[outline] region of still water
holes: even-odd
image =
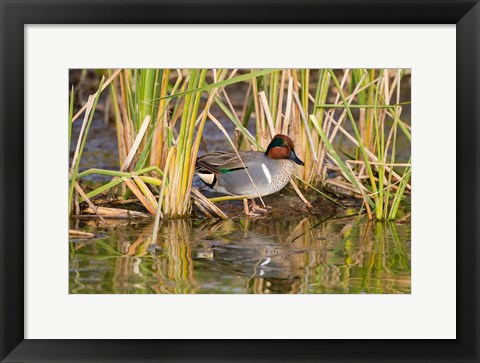
[[[410,221],[403,223],[358,221],[356,217],[324,218],[318,216],[292,217],[280,220],[260,219],[234,219],[223,221],[184,219],[163,221],[156,241],[152,240],[153,222],[110,221],[112,229],[108,230],[98,225],[96,221],[81,221],[79,229],[96,234],[94,239],[70,239],[70,260],[69,287],[70,293],[79,294],[263,294],[271,293],[320,294],[409,294],[411,290],[410,255],[411,251],[411,238]]]

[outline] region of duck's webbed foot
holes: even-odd
[[[250,210],[249,211],[248,203],[247,199],[244,199],[244,212],[246,215],[253,216],[261,216],[265,214],[269,213],[269,209],[271,209],[271,207],[266,206],[266,208],[260,207],[257,203],[256,205],[255,199],[252,199],[252,202],[250,206]]]

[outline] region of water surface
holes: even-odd
[[[411,290],[410,257],[410,223],[377,222],[357,221],[357,217],[323,218],[318,216],[300,217],[291,216],[281,220],[257,219],[234,219],[223,221],[184,219],[163,221],[156,241],[152,241],[153,222],[111,221],[113,231],[100,228],[97,221],[82,221],[78,227],[82,230],[95,233],[95,239],[70,239],[70,271],[69,284],[70,294],[207,294],[211,293],[246,294],[284,293],[307,294],[408,294]]]

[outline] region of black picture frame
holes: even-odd
[[[53,1],[22,1],[0,0],[1,27],[0,172],[0,264],[1,282],[0,305],[0,359],[5,362],[115,361],[119,362],[150,361],[192,361],[273,362],[277,361],[308,362],[479,362],[479,148],[480,6],[477,0],[390,1],[386,0],[342,0],[218,1],[213,0],[125,1],[116,0],[84,1],[57,0]],[[457,168],[444,177],[448,178],[456,178],[457,226],[457,339],[451,340],[174,340],[24,340],[24,213],[23,206],[26,199],[24,188],[24,136],[24,24],[70,24],[199,24],[203,23],[282,24],[456,24],[457,56],[457,119],[456,149]]]

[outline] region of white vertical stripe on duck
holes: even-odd
[[[262,164],[262,168],[267,179],[269,184],[273,183],[272,182],[272,178],[270,173],[267,167],[263,162]]]

